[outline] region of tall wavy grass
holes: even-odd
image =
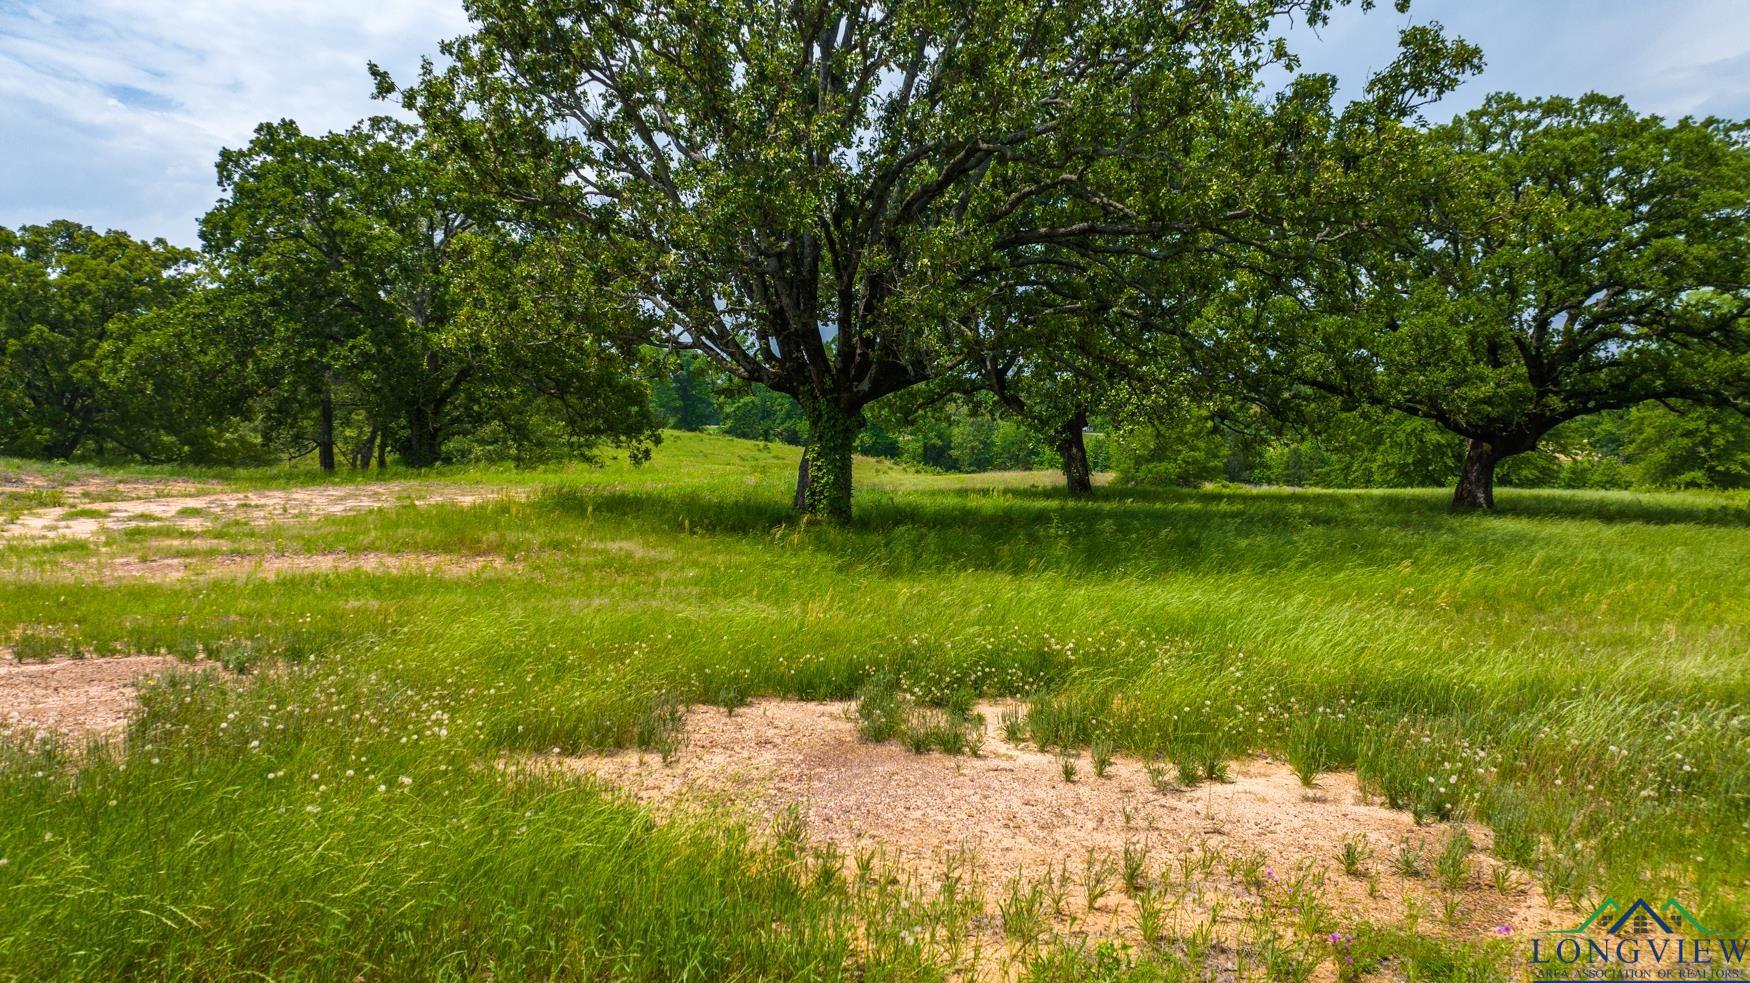
[[[1495,825],[1497,851],[1533,868],[1553,898],[1682,894],[1711,926],[1744,927],[1750,879],[1750,684],[1750,499],[1739,496],[1504,491],[1498,516],[1451,515],[1441,492],[1123,491],[1071,503],[1026,476],[923,477],[867,464],[854,527],[799,526],[783,507],[793,452],[718,439],[673,434],[652,465],[488,474],[508,495],[477,506],[406,507],[280,526],[221,525],[195,541],[153,528],[117,533],[109,543],[0,544],[0,639],[27,638],[33,657],[155,650],[220,661],[243,677],[178,679],[151,694],[122,751],[80,755],[8,744],[0,768],[0,970],[4,975],[331,978],[916,978],[936,970],[852,909],[843,890],[719,822],[665,825],[591,787],[503,767],[522,753],[664,743],[675,705],[776,696],[847,699],[878,678],[925,706],[976,695],[1028,698],[1030,738],[1050,747],[1104,746],[1204,772],[1248,751],[1283,754],[1306,772],[1352,767],[1383,800],[1431,820],[1467,814]],[[494,557],[500,562],[447,575],[361,570],[263,578],[103,581],[102,556],[340,550]]]

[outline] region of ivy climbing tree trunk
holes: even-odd
[[[851,409],[832,399],[810,396],[801,402],[809,431],[800,467],[796,500],[801,511],[837,522],[849,522],[852,512],[852,484],[853,452],[856,436],[866,422],[859,408]]]
[[[1077,497],[1090,495],[1093,490],[1091,469],[1085,443],[1084,434],[1087,420],[1086,411],[1077,412],[1060,427],[1055,443],[1055,448],[1061,460],[1068,493]]]

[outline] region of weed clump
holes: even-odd
[[[1393,859],[1393,867],[1399,875],[1408,878],[1420,878],[1426,873],[1423,852],[1420,846],[1410,839],[1406,838],[1401,842],[1398,850]]]
[[[684,724],[685,708],[680,699],[672,693],[660,693],[652,697],[650,705],[638,721],[636,732],[636,744],[642,750],[657,752],[665,763],[671,761],[684,744],[685,730]]]
[[[1123,845],[1122,854],[1123,881],[1127,891],[1133,895],[1142,892],[1146,888],[1149,850],[1146,844],[1127,842]]]
[[[1100,736],[1093,741],[1090,748],[1090,759],[1093,772],[1096,778],[1104,778],[1113,760],[1113,745],[1110,737]]]
[[[61,657],[80,658],[86,654],[86,648],[79,639],[71,634],[54,629],[31,625],[24,625],[17,630],[11,642],[12,654],[18,663],[44,663]]]
[[[890,676],[880,676],[869,680],[859,689],[855,710],[859,738],[874,743],[896,740],[915,753],[922,754],[934,750],[953,755],[977,755],[983,746],[984,720],[976,711],[970,690],[951,694],[946,707],[919,706],[906,699]]]
[[[1338,768],[1353,767],[1357,758],[1356,729],[1348,716],[1330,713],[1321,706],[1317,711],[1298,717],[1289,727],[1285,748],[1287,760],[1304,787],[1314,787],[1318,774]]]
[[[899,736],[904,727],[904,710],[896,687],[890,677],[875,677],[864,684],[857,694],[856,709],[858,733],[863,740],[874,743],[886,742]]]
[[[1357,834],[1345,840],[1341,848],[1340,859],[1344,870],[1347,875],[1354,877],[1362,876],[1365,872],[1365,865],[1372,855],[1372,850],[1365,836],[1361,834]]]
[[[1389,729],[1375,728],[1359,743],[1357,751],[1358,767],[1364,787],[1382,796],[1391,808],[1409,810],[1417,823],[1451,820],[1465,811],[1477,796],[1476,751],[1457,733],[1432,732],[1407,725]]]
[[[1434,871],[1437,878],[1448,889],[1455,890],[1462,886],[1470,877],[1472,865],[1470,856],[1474,851],[1474,846],[1467,830],[1462,825],[1453,825],[1434,864]]]
[[[747,705],[751,701],[745,687],[736,682],[727,682],[719,689],[716,700],[717,704],[723,708],[727,716],[733,716],[736,711]]]
[[[1109,854],[1090,848],[1084,857],[1084,876],[1083,883],[1086,907],[1089,912],[1095,911],[1099,903],[1110,891],[1119,874],[1117,865]]]
[[[1005,936],[1024,947],[1034,944],[1044,932],[1047,913],[1047,895],[1044,887],[1038,880],[1028,880],[1017,874],[1008,884],[1006,896],[998,900],[1000,921]]]
[[[1227,760],[1213,742],[1198,739],[1184,741],[1173,748],[1171,756],[1179,785],[1188,788],[1205,781],[1225,782],[1229,780]]]
[[[1526,796],[1517,785],[1508,784],[1493,790],[1490,796],[1486,817],[1493,832],[1493,851],[1500,858],[1521,866],[1531,866],[1536,859],[1541,840],[1533,830],[1531,811]]]
[[[1066,751],[1059,756],[1060,771],[1065,783],[1075,783],[1079,770],[1077,760],[1074,754]]]

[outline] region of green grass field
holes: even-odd
[[[1088,503],[1061,498],[1048,475],[930,476],[861,461],[855,525],[800,527],[786,507],[796,452],[721,438],[670,433],[650,465],[394,474],[394,479],[498,485],[506,496],[484,504],[399,507],[285,523],[219,522],[196,538],[169,523],[138,523],[97,541],[0,539],[0,637],[30,659],[158,651],[217,660],[242,676],[187,674],[151,688],[121,750],[44,747],[14,738],[0,754],[0,975],[19,978],[521,979],[931,979],[952,961],[907,936],[896,896],[853,889],[808,851],[722,822],[663,821],[580,782],[499,767],[508,755],[655,743],[674,705],[776,696],[843,699],[884,675],[927,702],[974,696],[1028,698],[1031,740],[1178,761],[1272,752],[1307,770],[1352,769],[1385,800],[1430,822],[1466,815],[1494,828],[1498,855],[1527,867],[1553,899],[1677,896],[1715,927],[1750,929],[1750,496],[1502,491],[1498,515],[1452,515],[1446,490],[1353,492],[1230,489],[1158,492],[1109,487]],[[228,578],[106,578],[108,559],[345,551],[491,560],[452,574],[364,568]],[[0,482],[0,517],[66,505],[51,486],[94,474],[11,463],[0,470],[46,476],[40,488]],[[1421,978],[1487,978],[1490,956],[1438,951],[1409,964]],[[313,472],[199,473],[221,490],[312,484]],[[1107,963],[1042,948],[1031,967],[1036,979],[1107,973]],[[1137,978],[1202,978],[1181,944],[1140,959]],[[113,477],[166,478],[178,473],[136,469]]]

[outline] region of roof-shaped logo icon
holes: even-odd
[[[1598,905],[1587,919],[1575,928],[1555,931],[1549,934],[1578,935],[1597,929],[1612,935],[1645,935],[1656,931],[1660,934],[1673,935],[1686,931],[1691,934],[1710,936],[1723,934],[1708,929],[1675,898],[1669,898],[1656,909],[1643,898],[1636,898],[1626,907],[1613,898],[1607,898]]]

